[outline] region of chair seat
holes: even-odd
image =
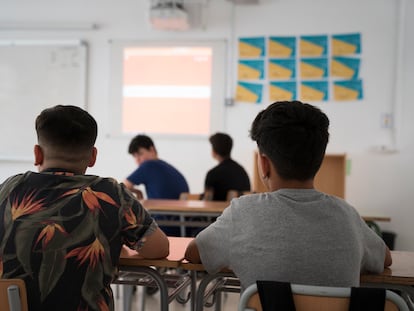
[[[28,307],[26,287],[25,282],[21,279],[0,279],[0,311],[28,311]]]

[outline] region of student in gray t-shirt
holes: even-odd
[[[379,273],[392,262],[390,251],[380,237],[366,225],[355,209],[343,200],[320,192],[314,189],[314,178],[323,160],[329,136],[328,130],[329,120],[321,110],[313,106],[296,101],[274,103],[258,114],[251,127],[251,136],[258,146],[258,169],[264,184],[269,192],[244,196],[233,200],[216,222],[200,232],[187,248],[186,257],[190,262],[202,262],[209,273],[215,273],[224,268],[230,268],[240,279],[243,289],[259,280],[272,280],[303,284],[326,286],[358,286],[360,273],[367,272]]]

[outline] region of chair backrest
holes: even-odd
[[[184,192],[180,194],[179,200],[200,200],[201,198],[201,194],[197,193],[199,194],[194,194],[186,192]]]
[[[213,192],[209,190],[206,190],[205,192],[201,194],[199,193],[194,193],[184,192],[180,194],[179,199],[180,200],[200,200],[211,201],[213,198]]]
[[[26,287],[24,281],[21,279],[0,279],[0,310],[5,311],[28,311],[28,307]]]
[[[348,311],[351,292],[351,288],[329,287],[291,284],[293,299],[296,311]],[[238,311],[262,311],[262,309],[256,283],[250,286],[242,293],[239,304]],[[386,290],[386,298],[384,311],[409,311],[407,304],[403,299],[395,293],[389,290]]]

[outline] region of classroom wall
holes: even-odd
[[[414,13],[414,0],[345,0],[262,0],[260,5],[246,6],[236,6],[225,0],[211,0],[205,12],[205,28],[183,32],[164,32],[151,30],[147,21],[148,1],[72,0],[67,2],[48,0],[35,1],[25,0],[0,0],[0,23],[5,22],[93,22],[99,25],[99,30],[81,31],[8,31],[0,30],[0,39],[83,39],[89,44],[89,54],[87,108],[97,118],[100,127],[97,145],[99,151],[97,165],[89,173],[115,177],[121,181],[136,166],[127,152],[129,137],[114,137],[109,135],[111,119],[108,97],[108,87],[111,75],[109,63],[109,39],[131,39],[144,40],[225,39],[229,45],[227,96],[232,96],[236,77],[236,45],[238,36],[248,36],[326,34],[361,32],[363,45],[361,73],[364,83],[364,99],[356,102],[333,102],[315,103],[328,114],[331,121],[331,136],[328,153],[346,153],[349,160],[348,176],[346,182],[346,197],[349,202],[362,209],[378,211],[393,218],[390,223],[380,223],[381,228],[397,233],[396,249],[414,251],[414,242],[411,222],[414,218],[412,180],[414,173],[414,144],[412,136],[414,124],[410,119],[414,112],[409,91],[414,81],[414,60],[408,56],[414,55],[414,20],[406,18]],[[201,192],[206,171],[216,164],[211,157],[208,139],[194,138],[160,138],[155,139],[160,156],[180,169],[188,179],[192,192]],[[249,126],[255,115],[269,103],[255,105],[237,102],[232,106],[225,106],[225,123],[223,129],[234,138],[233,157],[245,166],[252,178],[254,144],[248,137]],[[10,175],[35,168],[30,161],[0,161],[0,181]],[[392,113],[394,117],[394,129],[384,129],[381,125],[381,118],[384,113]]]

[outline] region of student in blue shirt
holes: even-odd
[[[185,177],[175,168],[170,164],[158,158],[158,154],[152,139],[145,135],[136,135],[130,143],[128,151],[134,158],[139,167],[127,177],[124,182],[125,186],[137,195],[139,199],[143,198],[142,192],[134,187],[136,185],[144,185],[148,199],[179,199],[181,192],[189,192],[189,188]],[[166,234],[170,236],[180,236],[179,227],[161,227]],[[160,216],[154,218],[159,219]]]

